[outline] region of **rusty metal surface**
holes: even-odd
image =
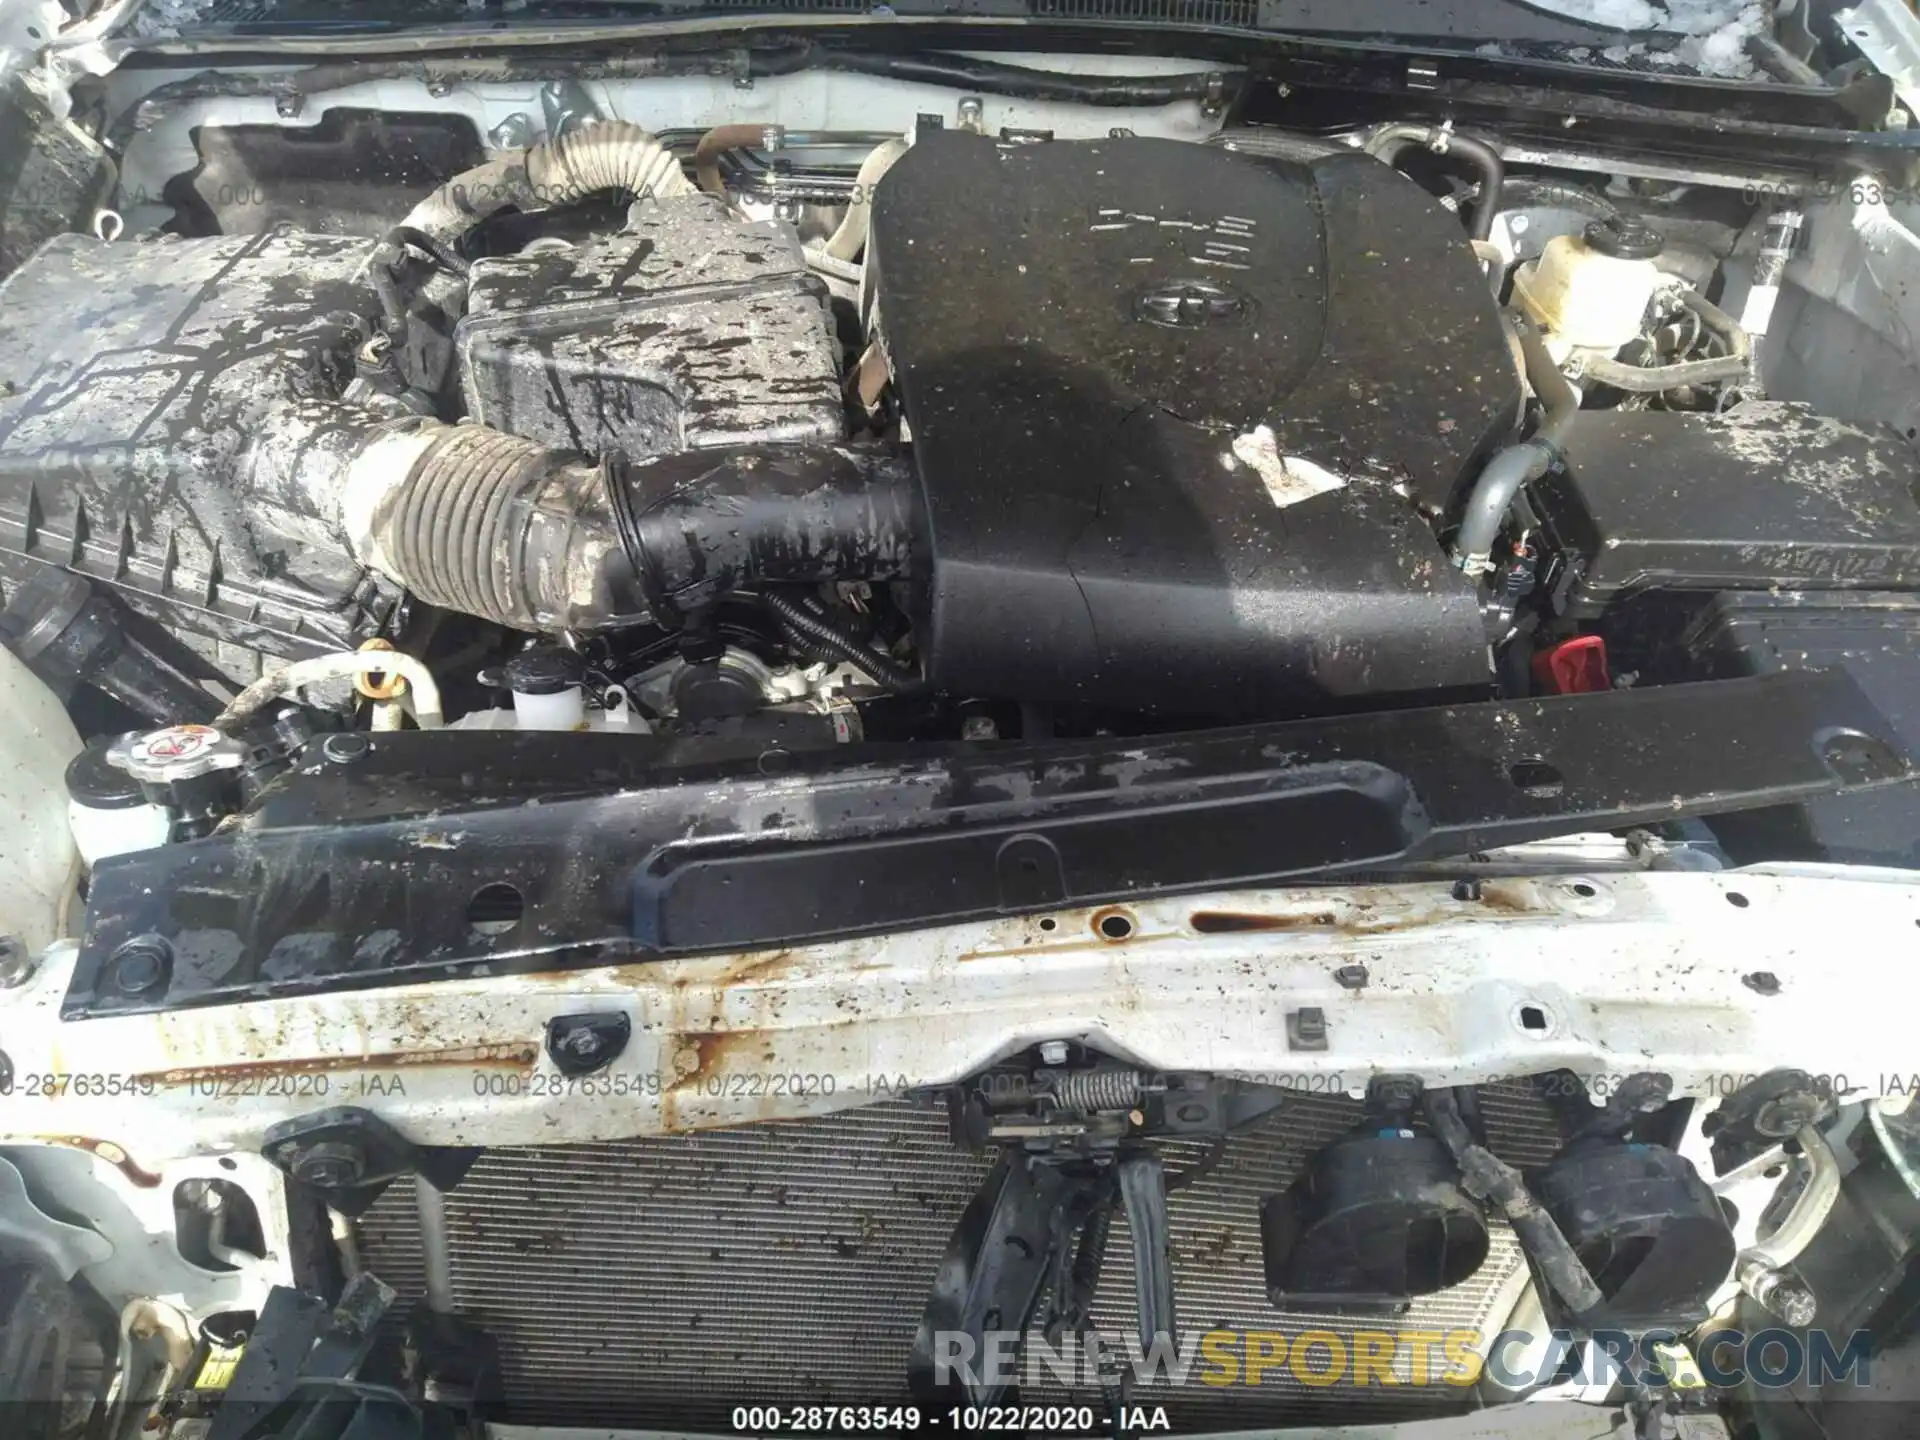
[[[500,1337],[512,1421],[614,1425],[661,1421],[726,1428],[731,1405],[750,1399],[873,1401],[903,1395],[909,1342],[950,1232],[989,1161],[953,1148],[943,1114],[893,1101],[826,1118],[669,1139],[489,1151],[447,1200],[456,1302]],[[1522,1262],[1510,1232],[1497,1226],[1489,1262],[1469,1283],[1422,1301],[1393,1323],[1309,1311],[1280,1315],[1263,1293],[1258,1201],[1289,1184],[1306,1155],[1355,1123],[1358,1102],[1303,1096],[1232,1143],[1215,1173],[1171,1197],[1177,1300],[1183,1333],[1226,1327],[1281,1331],[1468,1327],[1505,1320],[1496,1298]],[[1406,1414],[1410,1406],[1460,1403],[1460,1391],[1445,1386],[1328,1395],[1276,1370],[1254,1391],[1180,1392],[1183,1424]],[[360,1223],[363,1262],[408,1297],[421,1293],[422,1276],[412,1192],[397,1186]],[[1520,1164],[1545,1158],[1554,1143],[1536,1101],[1493,1090],[1486,1106],[1496,1148]],[[1124,1225],[1117,1227],[1094,1318],[1103,1333],[1119,1337],[1134,1325],[1130,1251]],[[1171,1166],[1186,1164],[1200,1147],[1168,1147]]]
[[[143,1170],[158,1174],[170,1157],[256,1149],[267,1127],[326,1105],[362,1104],[419,1144],[500,1146],[625,1139],[831,1114],[915,1087],[949,1084],[1040,1038],[1081,1038],[1147,1069],[1260,1078],[1314,1093],[1358,1094],[1377,1072],[1413,1073],[1432,1086],[1569,1069],[1603,1092],[1621,1076],[1650,1068],[1671,1074],[1678,1094],[1717,1097],[1731,1077],[1787,1066],[1843,1077],[1856,1097],[1911,1068],[1911,1031],[1901,1007],[1858,1004],[1886,986],[1886,958],[1910,949],[1920,903],[1911,875],[1812,868],[1798,874],[1667,872],[1488,878],[1473,892],[1435,883],[1251,891],[1083,909],[780,950],[522,976],[507,975],[67,1023],[58,1014],[76,959],[71,945],[50,950],[27,985],[0,993],[0,1044],[21,1081],[0,1111],[0,1139],[83,1136],[116,1144]],[[550,1020],[590,1012],[623,1015],[633,1037],[615,1062],[584,1085],[568,1082],[543,1051]],[[1289,1049],[1289,1015],[1314,1006],[1326,1016],[1325,1049]],[[1124,940],[1102,934],[1095,918],[1117,908],[1132,924]],[[1341,983],[1346,966],[1365,967],[1364,987]]]

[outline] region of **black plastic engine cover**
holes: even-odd
[[[1330,704],[1361,695],[1468,690],[1488,681],[1487,653],[1474,589],[1449,568],[1417,504],[1440,511],[1474,461],[1509,430],[1520,388],[1501,322],[1457,220],[1392,168],[1359,154],[1303,166],[1154,138],[1018,145],[952,132],[925,133],[877,189],[868,254],[880,320],[926,496],[932,583],[921,639],[935,679],[949,690],[1192,713],[1261,714]]]

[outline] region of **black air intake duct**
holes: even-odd
[[[757,445],[682,452],[631,464],[614,456],[596,466],[486,427],[429,425],[388,431],[364,447],[347,468],[343,522],[358,556],[432,603],[526,630],[591,629],[650,620],[668,624],[738,588],[759,584],[891,579],[909,574],[916,531],[913,476],[901,462],[872,453],[828,447]]]

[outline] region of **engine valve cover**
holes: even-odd
[[[1461,691],[1486,684],[1489,666],[1475,589],[1448,567],[1421,506],[1436,513],[1515,417],[1519,384],[1502,323],[1456,218],[1389,166],[1357,154],[1297,165],[1146,137],[1021,145],[939,130],[924,134],[877,188],[868,258],[878,320],[914,445],[929,525],[932,583],[922,640],[936,681],[955,691],[1194,713],[1261,714],[1389,693]]]

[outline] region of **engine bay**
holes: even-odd
[[[1125,133],[1088,141],[934,126],[872,146],[855,174],[780,170],[780,185],[853,203],[766,202],[764,172],[733,163],[773,133],[723,125],[698,140],[695,183],[667,144],[628,122],[601,121],[491,158],[444,182],[372,237],[272,225],[231,235],[191,204],[143,238],[59,236],[9,276],[0,309],[0,560],[16,594],[49,565],[80,579],[16,601],[11,633],[40,632],[89,593],[134,618],[152,673],[119,689],[141,720],[194,724],[282,664],[391,645],[432,671],[452,726],[612,725],[630,732],[764,734],[785,744],[1128,733],[1698,678],[1683,641],[1710,595],[1904,591],[1920,580],[1920,524],[1908,438],[1764,390],[1752,333],[1709,294],[1763,328],[1799,216],[1755,205],[1742,229],[1701,189],[1506,174],[1490,149],[1447,130],[1393,124],[1341,141],[1250,130],[1216,145]],[[371,690],[315,689],[338,725]],[[523,669],[564,696],[558,707],[514,685]],[[1422,185],[1386,162],[1409,152],[1424,160]],[[1743,232],[1760,247],[1758,268],[1730,255]]]
[[[840,1428],[1151,1433],[1133,1401],[1169,1401],[1186,1429],[1441,1416],[1553,1395],[1634,1440],[1727,1399],[1541,1359],[1504,1390],[1483,1363],[1494,1334],[1694,1339],[1711,1329],[1882,1323],[1878,1274],[1920,1253],[1920,1135],[1887,1093],[1909,1044],[1899,1004],[1867,1005],[1917,921],[1899,866],[1920,855],[1920,373],[1849,288],[1893,243],[1802,175],[1790,139],[1741,159],[1737,105],[1720,146],[1652,143],[1508,92],[1456,122],[1411,71],[1315,112],[1272,76],[1148,55],[879,57],[791,68],[748,57],[606,54],[564,79],[536,60],[97,67],[68,96],[68,142],[101,161],[97,194],[29,246],[0,233],[0,700],[30,717],[15,784],[44,906],[0,942],[0,1347],[21,1332],[9,1220],[78,1281],[65,1303],[92,1415],[48,1435],[175,1440],[264,1440],[266,1395],[289,1425],[374,1421],[515,1440],[642,1422],[773,1433],[786,1403],[889,1402]],[[1386,1398],[1257,1362],[1271,1324],[1361,1353],[1361,1336],[1478,1335],[1471,1383],[1421,1368]],[[1091,1345],[1074,1374],[997,1380],[939,1359],[956,1338],[977,1349]],[[1223,1395],[1159,1377],[1141,1353],[1172,1338],[1236,1355]]]

